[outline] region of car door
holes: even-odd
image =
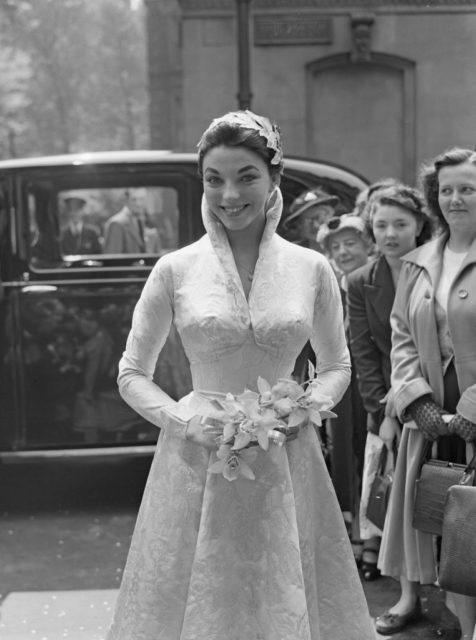
[[[18,301],[15,295],[15,281],[18,281],[21,265],[15,264],[13,257],[16,246],[16,224],[13,206],[14,181],[7,175],[2,175],[0,179],[0,448],[8,448],[15,439],[20,429],[22,405],[21,398],[21,377],[18,365],[18,359],[19,347],[16,329],[18,325]]]
[[[58,166],[20,172],[10,178],[15,224],[15,246],[10,260],[17,269],[8,282],[8,311],[3,313],[3,322],[9,325],[10,354],[4,356],[2,382],[9,381],[7,401],[2,392],[0,414],[12,418],[11,428],[3,430],[3,447],[19,450],[45,450],[84,447],[102,447],[154,443],[159,431],[135,413],[119,396],[116,383],[117,369],[131,323],[133,310],[150,270],[160,256],[194,240],[200,231],[195,219],[200,206],[201,189],[193,168],[164,163],[137,165],[122,164],[101,166]],[[143,217],[144,243],[137,252],[115,249],[115,253],[105,252],[105,239],[113,217],[127,210],[131,195],[139,191],[145,194],[146,208]],[[173,329],[157,363],[155,378],[174,399],[190,391],[190,374],[178,334]],[[72,221],[79,218],[81,239],[75,241]],[[87,205],[78,206],[82,198]],[[71,235],[73,243],[65,241]]]

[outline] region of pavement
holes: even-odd
[[[43,640],[58,640],[63,637],[72,640],[104,640],[117,595],[117,590],[99,590],[77,591],[73,590],[60,592],[50,591],[12,593],[6,597],[2,610],[2,615],[0,623],[0,637],[4,640],[24,640],[34,638],[39,638]]]
[[[111,617],[137,511],[130,509],[120,512],[115,509],[110,511],[65,511],[26,515],[22,514],[3,513],[0,522],[0,553],[2,560],[0,571],[0,639],[5,640],[58,640],[65,637],[71,640],[103,640]],[[422,588],[423,619],[416,624],[393,636],[394,640],[428,640],[432,639],[457,640],[460,636],[455,616],[445,607],[444,592],[433,585]],[[379,615],[398,598],[399,587],[397,582],[388,577],[369,583],[363,582],[371,616]]]
[[[47,473],[56,489],[56,500],[45,500],[45,496],[53,496],[54,490],[43,483],[40,471],[19,473],[22,483],[0,476],[0,485],[10,487],[10,500],[3,494],[1,502],[4,510],[0,515],[0,640],[104,640],[111,617],[129,546],[146,469],[137,474],[135,484],[127,474],[127,491],[122,470],[112,482],[111,493],[90,490],[97,481],[91,471],[81,474],[81,481],[77,486],[62,480],[49,469]],[[394,640],[458,640],[460,636],[457,620],[446,606],[444,592],[434,585],[422,587],[421,594],[424,616],[419,622],[392,636]],[[381,578],[373,582],[362,582],[372,617],[382,613],[399,598],[399,584],[391,578]],[[81,497],[80,488],[85,486],[88,499]]]

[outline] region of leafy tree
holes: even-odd
[[[15,0],[0,0],[0,69],[8,67],[10,79],[6,90],[0,93],[0,140],[4,137],[2,115],[14,133],[15,145],[0,144],[1,155],[31,155],[107,149],[133,148],[148,145],[145,37],[142,11],[132,11],[128,0]],[[12,107],[12,96],[16,96],[16,107]],[[8,60],[13,61],[16,57],[17,62],[8,66]]]
[[[0,75],[2,79],[0,90],[0,156],[5,157],[17,155],[16,151],[17,139],[27,130],[27,125],[25,112],[28,105],[27,91],[31,76],[28,58],[21,52],[11,47],[4,47],[0,52]]]

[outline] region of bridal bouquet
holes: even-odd
[[[331,399],[319,393],[315,379],[315,367],[309,362],[309,380],[302,385],[293,380],[281,379],[273,386],[260,376],[257,381],[258,393],[247,389],[240,395],[227,394],[224,400],[213,400],[214,407],[225,413],[225,422],[223,435],[218,438],[219,447],[217,453],[218,460],[209,467],[209,473],[220,473],[229,481],[235,480],[241,475],[249,479],[256,479],[250,465],[257,456],[257,447],[270,452],[276,447],[282,447],[286,440],[296,437],[301,429],[311,423],[320,427],[323,419],[336,416],[329,410],[332,405]]]

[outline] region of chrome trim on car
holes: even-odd
[[[95,448],[68,449],[50,450],[10,451],[0,451],[0,462],[8,464],[22,463],[26,461],[31,462],[47,459],[53,460],[92,459],[90,458],[98,459],[103,458],[110,459],[116,457],[120,458],[127,457],[134,457],[153,456],[157,445],[139,445],[137,446],[126,446]]]

